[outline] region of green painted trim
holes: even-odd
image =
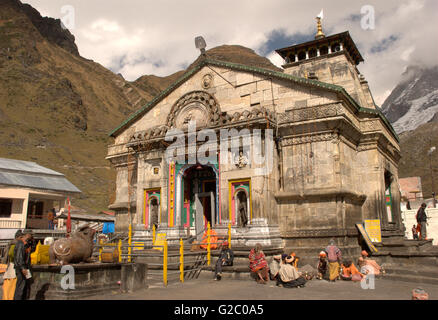
[[[219,67],[223,67],[246,72],[252,72],[280,79],[288,80],[303,85],[308,85],[313,87],[326,89],[340,94],[346,98],[358,112],[368,113],[378,115],[394,135],[397,141],[400,141],[392,126],[382,113],[378,110],[361,107],[346,91],[343,87],[315,80],[298,77],[281,72],[229,62],[222,61],[205,58],[185,73],[167,88],[158,95],[154,97],[151,101],[137,111],[128,118],[120,125],[112,131],[110,132],[109,136],[115,137],[118,132],[128,124],[135,120],[141,115],[148,111],[203,67],[207,65],[211,65]]]

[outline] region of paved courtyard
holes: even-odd
[[[360,283],[341,281],[332,283],[322,280],[313,280],[308,282],[304,288],[283,288],[275,286],[274,281],[264,285],[248,280],[236,280],[224,279],[218,282],[208,279],[198,279],[183,283],[169,284],[167,288],[154,286],[132,293],[120,293],[114,292],[104,296],[94,296],[87,299],[116,300],[311,300],[315,299],[322,300],[410,300],[412,290],[417,287],[421,287],[427,291],[431,300],[438,300],[438,285],[420,284],[382,279],[375,279],[375,289],[362,289]]]

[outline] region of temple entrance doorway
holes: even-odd
[[[203,234],[207,228],[209,222],[212,228],[217,222],[217,212],[218,200],[217,202],[218,186],[216,172],[211,166],[205,166],[197,164],[190,167],[185,170],[182,177],[182,183],[183,189],[181,193],[183,194],[181,216],[181,222],[183,226],[190,229],[190,234],[194,236],[199,240],[202,239]]]

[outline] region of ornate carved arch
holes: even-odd
[[[208,126],[214,126],[220,124],[221,113],[219,105],[215,98],[207,92],[201,91],[194,91],[186,94],[179,99],[172,107],[167,119],[167,126],[170,128],[185,128],[190,120],[196,120],[197,128]]]

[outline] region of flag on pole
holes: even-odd
[[[68,214],[66,226],[67,230],[67,233],[70,233],[71,231],[71,221],[70,208],[71,210],[70,205],[70,201],[68,196],[67,200],[68,208]]]
[[[317,17],[318,18],[323,19],[323,8]]]

